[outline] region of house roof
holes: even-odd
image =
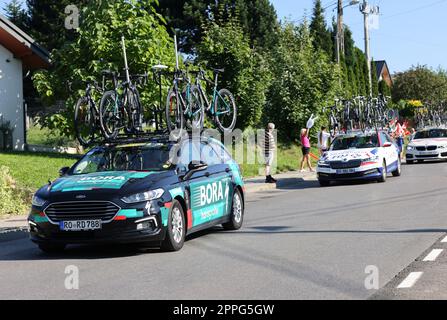
[[[382,60],[383,61],[375,61],[377,77],[379,78],[382,73],[384,68],[387,67],[388,69],[386,61]]]
[[[48,51],[36,43],[31,37],[5,17],[0,14],[0,44],[13,53],[15,58],[21,59],[24,66],[30,69],[46,68],[50,66],[50,60]]]

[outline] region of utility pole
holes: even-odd
[[[336,51],[337,49],[336,55],[337,59],[337,63],[340,64],[341,58],[341,54],[339,53],[343,52],[344,54],[344,41],[343,20],[343,0],[338,0],[337,15],[337,22],[336,43]]]
[[[341,58],[341,56],[344,56],[345,52],[344,33],[343,12],[344,8],[355,5],[359,4],[359,0],[351,0],[348,5],[343,6],[343,0],[338,0],[337,13],[337,19],[336,40],[336,55],[337,63],[340,64]]]
[[[369,26],[369,15],[372,14],[378,14],[379,12],[379,8],[378,6],[372,7],[368,4],[367,0],[363,0],[363,2],[360,6],[360,10],[361,12],[364,16],[364,27],[365,49],[365,54],[367,62],[368,71],[369,91],[369,95],[372,96],[372,81],[371,64],[370,49]]]

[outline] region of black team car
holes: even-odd
[[[29,215],[30,237],[44,252],[60,252],[69,244],[130,243],[137,243],[160,247],[168,251],[176,251],[182,248],[186,235],[217,225],[222,224],[225,229],[236,230],[242,227],[244,212],[244,187],[239,167],[221,143],[211,138],[187,139],[177,143],[171,142],[165,137],[154,137],[143,142],[117,143],[97,147],[91,150],[70,168],[64,168],[60,170],[61,177],[38,190],[33,198],[31,211]]]

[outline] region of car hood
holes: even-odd
[[[411,141],[409,145],[417,147],[418,146],[422,146],[437,145],[435,146],[442,145],[447,145],[447,138],[431,138],[427,139],[415,139]]]
[[[322,160],[327,161],[347,161],[359,159],[361,160],[366,159],[368,159],[378,154],[379,149],[377,148],[369,148],[367,149],[353,149],[333,151],[329,151],[327,152],[323,155]]]
[[[60,178],[53,182],[47,189],[50,194],[74,192],[105,191],[109,193],[126,193],[127,189],[130,191],[137,190],[144,186],[146,190],[152,185],[166,175],[166,173],[152,172],[130,172],[115,171],[111,172],[102,172],[89,174],[68,176]]]

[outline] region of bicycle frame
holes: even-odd
[[[212,100],[210,102],[208,99],[204,90],[201,85],[199,80],[201,80],[197,76],[196,83],[202,98],[205,101],[206,109],[205,111],[214,116],[217,116],[231,112],[231,108],[228,104],[219,93],[218,86],[218,75],[216,72],[214,83]],[[224,102],[226,109],[226,111],[222,112],[215,110],[215,107],[217,99],[219,99]],[[205,80],[208,80],[203,76],[201,77]],[[203,75],[203,72],[200,73]],[[207,81],[210,82],[212,81]]]

